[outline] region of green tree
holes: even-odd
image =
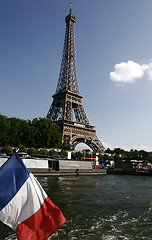
[[[7,146],[9,143],[9,137],[8,139],[10,126],[9,124],[8,119],[6,116],[0,115],[0,146]]]
[[[114,154],[122,157],[126,157],[126,153],[125,150],[124,150],[120,148],[115,148],[113,152]]]
[[[149,153],[148,152],[144,150],[140,150],[139,152],[139,156],[142,157],[148,157],[149,155]]]
[[[39,153],[38,150],[32,147],[28,149],[28,154],[32,156],[33,155],[37,155]]]
[[[19,122],[20,120],[14,117],[12,118],[10,118],[8,119],[10,128],[9,129],[8,135],[9,137],[9,145],[12,146],[17,147],[20,143],[20,139],[18,135],[18,128]]]
[[[40,154],[41,155],[48,156],[49,155],[49,151],[46,149],[42,148],[42,150],[41,148],[39,152]]]
[[[131,149],[129,153],[129,157],[131,158],[135,158],[139,157],[139,151],[135,149]]]
[[[27,153],[27,148],[22,145],[19,145],[18,148],[20,152],[24,152]]]
[[[9,154],[13,154],[13,148],[9,146],[5,146],[2,151],[4,153]]]
[[[107,148],[105,152],[105,153],[112,154],[114,152],[109,148]]]
[[[60,153],[62,157],[67,157],[67,151],[65,150],[61,150],[61,153]]]
[[[60,145],[61,143],[61,135],[59,132],[59,127],[55,124],[49,119],[45,118],[41,118],[37,119],[34,119],[32,122],[31,131],[31,135],[33,139],[34,139],[33,144],[35,147],[55,147]]]
[[[29,122],[25,120],[20,120],[18,124],[18,129],[17,136],[19,140],[20,144],[22,144],[24,146],[29,147],[30,145],[31,135],[31,131]]]
[[[64,150],[71,150],[72,146],[66,144],[66,143],[62,143],[64,144],[61,144],[61,149]]]
[[[79,151],[76,151],[71,153],[72,158],[77,159],[75,158],[81,159],[81,157],[85,156],[83,155],[85,154]]]
[[[122,158],[121,158],[117,155],[114,156],[115,167],[118,168],[122,168]]]
[[[57,152],[53,149],[52,148],[49,152],[49,153],[51,156],[56,154]]]

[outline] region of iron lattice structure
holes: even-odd
[[[90,146],[94,151],[103,152],[104,150],[104,146],[96,136],[96,132],[93,125],[91,126],[88,119],[82,103],[82,96],[79,91],[77,76],[76,65],[75,43],[74,30],[75,17],[72,14],[70,8],[70,13],[65,19],[66,24],[66,28],[64,44],[62,59],[60,71],[59,78],[55,94],[53,96],[53,101],[46,118],[50,118],[53,122],[57,123],[60,127],[62,135],[62,143],[66,143],[74,146],[75,147],[78,143],[83,142]]]

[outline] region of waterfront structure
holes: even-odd
[[[94,127],[90,124],[83,106],[82,101],[82,96],[79,91],[77,76],[76,65],[75,45],[74,30],[75,17],[71,14],[71,7],[70,9],[70,13],[65,19],[66,27],[64,45],[61,65],[59,77],[55,94],[53,96],[53,101],[46,117],[50,119],[59,125],[61,130],[62,136],[62,143],[73,145],[74,147],[78,144],[82,142],[86,143],[93,151],[100,152],[104,152],[104,147],[96,135],[96,131]]]
[[[76,160],[62,159],[56,158],[58,159],[44,158],[34,158],[29,156],[21,158],[23,162],[29,170],[31,172],[36,176],[43,176],[62,175],[99,175],[106,174],[106,168],[94,169],[94,162],[86,159],[84,160]],[[8,156],[0,156],[0,167],[8,160]]]

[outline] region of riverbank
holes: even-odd
[[[137,175],[142,176],[152,176],[152,169],[132,169],[126,170],[119,168],[111,168],[107,169],[107,174],[111,174],[122,175],[135,175],[139,176]]]
[[[67,172],[59,171],[43,172],[39,171],[40,172],[36,171],[33,171],[32,169],[28,169],[36,176],[84,176],[99,175],[103,175],[107,174],[107,170],[106,169],[96,170],[91,170],[87,172],[79,171],[73,171],[69,172],[71,171]]]
[[[22,160],[28,169],[36,176],[57,176],[62,175],[66,176],[79,175],[102,175],[107,173],[107,172],[106,168],[97,166],[95,170],[95,165],[94,161],[88,160],[90,161],[84,160],[75,160],[61,159],[41,158],[34,158],[27,156],[29,157],[24,158],[23,156]],[[4,157],[0,157],[0,167],[7,161],[8,157],[6,156]]]

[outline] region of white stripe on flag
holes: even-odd
[[[34,174],[30,173],[29,177],[11,201],[0,211],[1,221],[3,222],[15,230],[18,224],[22,222],[30,217],[39,210],[39,209],[47,196],[47,195],[39,183],[33,175]]]

